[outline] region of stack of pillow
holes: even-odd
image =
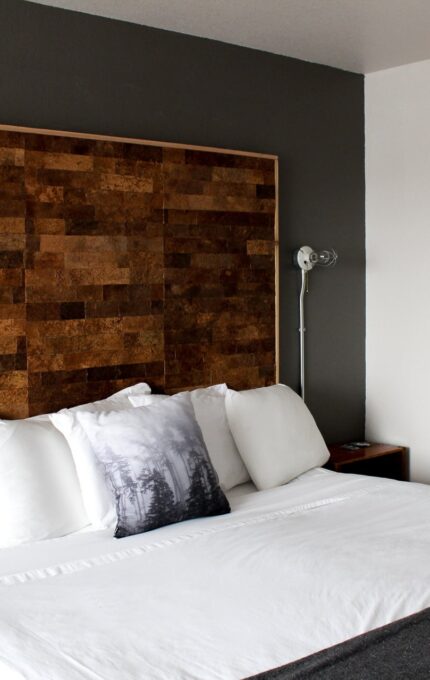
[[[73,459],[69,445],[63,435],[55,428],[48,414],[22,420],[0,420],[0,548],[32,541],[62,536],[80,530],[89,524]],[[104,400],[69,409],[70,414],[80,410],[88,411],[119,410],[130,408],[129,396],[147,393],[151,391],[148,385],[143,383],[121,391]]]
[[[328,460],[328,450],[312,416],[300,398],[288,387],[280,385],[237,392],[220,385],[170,396],[152,394],[148,385],[141,383],[101,401],[26,420],[0,421],[0,547],[60,536],[81,530],[86,526],[96,529],[108,529],[118,538],[188,519],[226,513],[231,510],[224,492],[251,480],[260,491],[284,484],[311,468],[322,465]]]

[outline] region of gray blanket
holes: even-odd
[[[430,680],[430,607],[418,613],[362,635],[284,666],[253,676],[252,680],[392,680],[403,679]]]

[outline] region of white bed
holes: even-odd
[[[289,662],[430,606],[430,490],[429,486],[335,473],[316,468],[282,487],[257,493],[250,483],[229,492],[232,514],[186,522],[119,540],[110,537],[109,531],[86,531],[67,537],[0,550],[0,680],[225,680],[242,678]]]

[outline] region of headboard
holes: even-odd
[[[0,417],[26,417],[101,398],[127,385],[144,380],[156,391],[172,392],[223,381],[238,389],[269,384],[277,381],[278,327],[277,280],[278,237],[277,226],[277,160],[274,156],[201,148],[128,139],[0,126]]]

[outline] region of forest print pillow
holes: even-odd
[[[228,513],[230,509],[229,504],[219,485],[217,475],[212,465],[188,394],[182,394],[149,406],[136,408],[120,412],[107,412],[99,413],[77,412],[74,416],[85,433],[93,452],[105,469],[107,479],[115,496],[117,516],[115,535],[118,538],[151,530],[170,524],[193,518]]]

